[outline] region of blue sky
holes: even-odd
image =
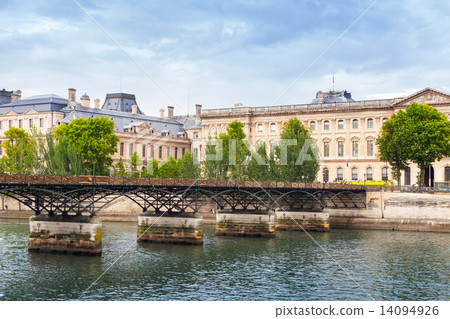
[[[336,90],[348,89],[355,99],[369,99],[404,96],[428,86],[444,91],[450,91],[450,4],[443,1],[397,1],[379,0],[355,26],[349,30],[333,48],[283,96],[277,99],[306,68],[371,4],[374,0],[308,1],[295,0],[177,1],[148,1],[126,0],[97,1],[77,0],[160,84],[169,93],[169,97],[71,0],[2,0],[0,7],[0,56],[1,74],[0,89],[22,89],[23,97],[51,93],[67,97],[67,88],[76,87],[78,99],[85,91],[92,99],[99,98],[103,101],[106,93],[119,92],[122,74],[122,91],[135,94],[142,111],[156,116],[159,108],[174,104],[176,114],[182,114],[194,110],[193,104],[201,104],[206,108],[231,107],[235,102],[248,106],[303,103],[311,102],[317,91],[332,89],[332,76],[334,72]]]

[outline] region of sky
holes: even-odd
[[[23,98],[40,94],[54,94],[67,98],[67,88],[77,88],[77,100],[86,92],[93,99],[100,98],[103,103],[106,94],[121,92],[135,94],[140,107],[147,115],[157,115],[159,109],[171,105],[175,107],[175,114],[195,113],[195,104],[201,104],[205,108],[233,107],[237,102],[245,106],[259,106],[310,103],[318,90],[327,91],[333,88],[333,73],[335,90],[349,90],[355,100],[388,98],[407,96],[428,86],[446,92],[450,91],[450,2],[409,0],[405,1],[379,0],[327,51],[331,45],[375,0],[306,1],[302,0],[232,0],[222,1],[204,0],[166,1],[113,0],[107,1],[76,0],[0,0],[0,89],[21,90]]]

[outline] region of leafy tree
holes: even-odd
[[[206,143],[205,152],[205,159],[202,163],[203,178],[209,179],[226,178],[220,174],[222,172],[221,168],[221,164],[217,157],[218,152],[217,151],[217,139],[212,139],[210,135]]]
[[[46,174],[55,175],[83,175],[86,173],[85,160],[74,146],[70,145],[65,138],[61,138],[59,141],[55,141],[53,134],[47,134],[40,144],[40,153],[42,154],[43,160],[40,164],[42,168],[40,171]]]
[[[158,167],[159,165],[157,160],[153,158],[147,164],[141,174],[142,177],[157,177],[158,175]]]
[[[117,164],[115,165],[114,170],[114,176],[128,176],[128,173],[126,171],[122,157],[121,156]]]
[[[255,146],[255,151],[252,151],[250,161],[246,169],[246,177],[248,180],[263,181],[268,180],[270,173],[268,169],[270,164],[269,158],[267,154],[266,147],[265,143],[260,143]]]
[[[168,158],[161,162],[158,166],[157,176],[159,177],[170,178],[178,178],[178,169],[176,160],[171,156],[168,157]]]
[[[421,104],[414,103],[406,107],[406,111],[400,110],[384,123],[382,130],[377,140],[380,158],[392,159],[392,148],[398,148],[398,162],[402,162],[410,161],[417,164],[421,171],[420,179],[420,183],[423,183],[425,171],[432,163],[450,155],[450,122],[445,115],[439,112],[434,108],[426,104]],[[385,136],[384,132],[390,130],[393,132],[391,136]]]
[[[119,139],[114,133],[114,122],[103,115],[102,117],[90,118],[87,119],[81,118],[73,120],[67,125],[63,124],[56,128],[54,132],[55,136],[58,140],[65,138],[69,144],[75,147],[78,151],[86,160],[86,167],[93,171],[95,164],[95,173],[98,175],[108,175],[111,166],[113,162],[111,155],[117,151],[117,143]]]
[[[196,172],[197,168],[195,164],[196,159],[194,159],[193,155],[189,152],[187,152],[177,161],[178,175],[181,178],[196,178]]]
[[[36,139],[23,129],[14,127],[12,127],[5,132],[6,139],[2,144],[5,154],[0,161],[0,166],[5,171],[11,173],[33,173],[38,166],[38,149]]]
[[[308,129],[304,127],[298,119],[294,117],[284,124],[281,131],[279,144],[275,148],[275,153],[279,161],[279,168],[281,172],[280,180],[292,182],[308,182],[310,183],[315,181],[319,168],[318,152],[313,142]]]
[[[139,156],[137,152],[135,151],[128,160],[129,163],[131,167],[131,176],[134,177],[139,177],[140,175],[139,168],[143,163]]]

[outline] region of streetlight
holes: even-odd
[[[39,154],[37,159],[38,161],[38,174],[40,174],[40,164],[41,158]]]
[[[268,186],[270,189],[270,167],[268,164]]]

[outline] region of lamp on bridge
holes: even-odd
[[[39,154],[37,159],[38,163],[38,174],[40,174],[40,164],[41,158]]]

